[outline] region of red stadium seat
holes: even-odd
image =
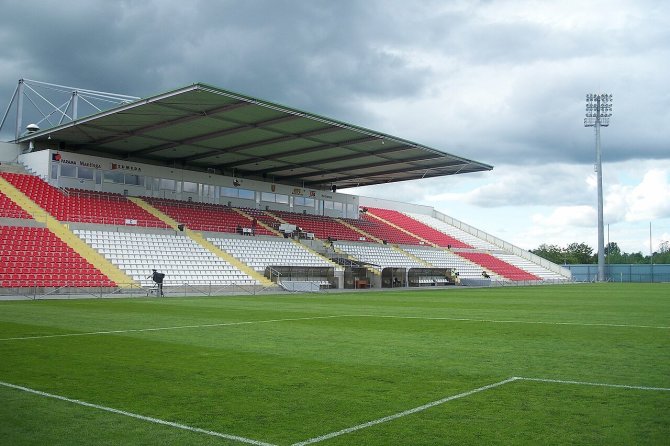
[[[34,286],[55,287],[63,286],[69,281],[75,281],[81,286],[98,286],[102,282],[109,281],[105,276],[46,228],[0,226],[0,243],[4,247],[2,251],[2,265],[0,269],[0,281],[9,283],[11,287],[30,287]],[[72,270],[76,276],[70,276]]]

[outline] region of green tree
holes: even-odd
[[[638,253],[628,253],[624,254],[622,263],[637,264],[643,264],[650,263],[648,256],[647,258],[640,252],[636,252]]]
[[[545,259],[557,264],[593,264],[597,263],[597,255],[591,247],[584,243],[571,243],[564,248],[555,245],[543,244],[531,252]],[[606,262],[612,264],[649,264],[652,260],[651,256],[642,254],[642,252],[632,253],[623,253],[616,242],[610,242],[605,247]],[[653,253],[653,264],[670,264],[670,242],[664,241],[659,244],[658,251]]]
[[[565,263],[566,259],[564,254],[563,249],[556,245],[552,245],[542,244],[537,249],[529,251],[532,253],[538,255],[538,256],[557,264],[561,264]]]
[[[618,264],[622,263],[623,255],[620,248],[616,242],[610,242],[605,246],[605,250],[606,262],[612,264]]]
[[[566,250],[567,263],[576,264],[585,264],[594,263],[593,248],[584,243],[572,243],[567,246]]]
[[[654,253],[653,260],[655,264],[670,264],[670,242],[666,241],[662,241],[659,245],[658,251]]]

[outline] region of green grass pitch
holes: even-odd
[[[0,302],[0,444],[7,445],[306,445],[573,444],[670,444],[670,284],[590,284],[578,285],[482,289],[451,289],[327,294],[195,298],[13,301]]]

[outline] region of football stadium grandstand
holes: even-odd
[[[46,84],[22,79],[1,122],[6,124],[11,110],[16,110],[16,137],[0,144],[0,294],[36,294],[85,293],[116,294],[155,292],[152,270],[163,272],[166,293],[217,293],[245,290],[300,290],[417,287],[428,286],[486,286],[552,283],[571,281],[570,271],[448,216],[431,207],[342,193],[345,188],[491,170],[491,166],[433,149],[411,141],[204,84],[195,84],[146,98],[122,97],[114,107],[79,117],[75,101],[95,92],[73,89],[71,101],[47,113],[23,132],[23,96]]]

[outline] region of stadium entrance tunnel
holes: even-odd
[[[275,283],[290,291],[307,290],[311,291],[320,289],[339,288],[338,283],[341,279],[336,276],[334,267],[316,267],[300,266],[272,265],[265,268],[264,276]]]
[[[408,282],[409,286],[417,287],[418,286],[437,286],[456,285],[458,281],[458,277],[455,271],[451,268],[410,268],[408,272]]]
[[[382,288],[411,287],[437,286],[456,285],[458,277],[452,268],[400,268],[390,267],[382,270]]]

